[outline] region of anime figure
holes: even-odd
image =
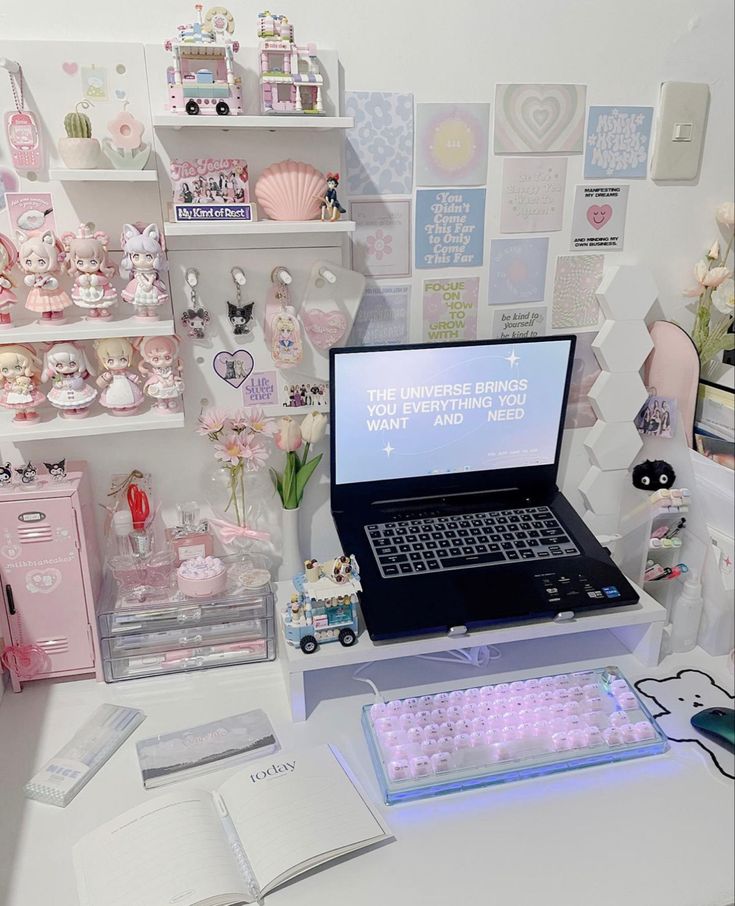
[[[139,224],[124,224],[121,240],[123,255],[120,266],[120,275],[132,278],[122,293],[123,300],[134,306],[136,318],[143,320],[157,319],[160,306],[169,299],[167,290],[159,275],[167,269],[163,239],[157,224],[151,224],[144,227]]]
[[[184,384],[181,374],[182,365],[178,357],[179,339],[174,336],[161,336],[159,337],[145,337],[140,341],[139,348],[142,361],[139,366],[139,371],[146,379],[143,389],[145,394],[155,400],[155,411],[162,413],[174,413],[180,410],[180,398],[183,394]]]
[[[62,237],[66,254],[65,266],[69,274],[75,278],[72,288],[71,297],[74,304],[88,312],[90,318],[111,318],[110,308],[117,302],[117,292],[109,280],[115,272],[115,266],[108,259],[109,236],[101,231],[93,232],[85,225],[81,224],[76,233],[65,233]]]
[[[26,465],[20,468],[16,468],[15,470],[20,476],[21,484],[25,486],[33,485],[35,483],[37,475],[37,469],[29,460]]]
[[[339,173],[326,173],[326,179],[327,189],[324,196],[321,199],[321,220],[333,222],[339,220],[341,215],[347,211],[340,204],[338,199],[336,190],[339,184]]]
[[[40,363],[32,346],[20,345],[0,346],[0,378],[3,382],[0,398],[0,407],[15,410],[14,422],[25,422],[37,420],[38,416],[36,410],[44,400],[44,396],[37,387],[40,374]]]
[[[11,326],[12,320],[10,306],[17,302],[17,298],[14,292],[15,284],[10,277],[10,273],[18,260],[18,251],[8,237],[0,233],[0,329]]]
[[[24,283],[31,288],[25,303],[27,309],[41,314],[41,323],[59,322],[65,320],[65,311],[72,303],[67,293],[59,288],[59,281],[55,275],[61,272],[64,255],[62,246],[51,231],[29,236],[19,230],[18,234],[19,248],[19,263],[25,274]]]
[[[228,318],[233,329],[234,335],[248,335],[251,331],[250,325],[255,302],[250,302],[240,306],[236,305],[227,301],[228,313]]]
[[[279,367],[288,367],[299,364],[302,358],[302,347],[300,329],[295,316],[285,310],[280,312],[273,318],[272,327],[272,345],[271,350],[274,363]]]
[[[86,355],[82,347],[75,343],[66,341],[53,344],[45,353],[41,378],[42,383],[51,381],[53,385],[47,396],[50,403],[61,412],[62,417],[71,418],[82,418],[87,415],[91,404],[97,396],[97,390],[88,384],[87,380],[93,372],[87,361]]]
[[[143,400],[143,394],[139,386],[141,378],[130,370],[133,358],[133,346],[127,338],[107,338],[95,341],[95,350],[103,371],[97,379],[97,386],[101,388],[100,404],[117,415],[129,415],[137,409]]]
[[[204,308],[189,308],[184,311],[181,316],[181,320],[187,330],[189,336],[198,339],[203,339],[205,335],[205,329],[210,319],[208,311]]]
[[[65,465],[65,457],[63,459],[55,463],[44,463],[51,481],[59,483],[65,481],[67,476]]]
[[[0,464],[0,488],[10,487],[12,483],[12,467],[10,462],[6,462],[4,466]]]

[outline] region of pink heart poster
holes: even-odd
[[[494,153],[537,153],[558,154],[581,153],[583,149],[584,127],[586,107],[586,86],[570,84],[497,84],[496,89],[494,139]]]
[[[629,186],[582,185],[577,187],[572,222],[572,232],[570,246],[571,251],[597,250],[602,251],[618,251],[623,249]]]

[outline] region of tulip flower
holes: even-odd
[[[726,315],[732,316],[735,312],[735,284],[732,279],[728,279],[719,286],[712,294],[712,301],[715,307],[721,312]]]
[[[732,275],[728,268],[721,266],[710,268],[707,259],[701,259],[695,266],[694,273],[698,286],[690,290],[686,290],[684,294],[691,297],[698,297],[707,289],[715,289]]]
[[[715,240],[713,244],[707,254],[707,258],[713,261],[719,259],[720,253],[720,248],[719,241]]]
[[[731,202],[721,204],[716,211],[716,218],[718,222],[725,226],[732,228],[735,224],[735,203]]]
[[[325,433],[328,421],[327,416],[316,411],[312,411],[303,418],[301,425],[301,435],[303,439],[307,444],[311,444],[319,442],[323,437]]]
[[[279,431],[275,438],[276,445],[286,452],[286,463],[282,474],[271,468],[270,473],[275,487],[279,494],[284,509],[295,509],[300,505],[306,485],[322,458],[321,453],[309,461],[308,456],[311,443],[317,443],[325,434],[328,418],[319,412],[311,412],[303,419],[300,428],[293,419],[286,417],[279,420]],[[304,440],[303,456],[299,457],[295,452]]]
[[[277,447],[285,452],[290,453],[298,449],[302,443],[302,435],[298,423],[293,419],[289,417],[284,417],[278,420],[278,431],[275,435],[274,439]]]

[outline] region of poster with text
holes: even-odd
[[[571,251],[584,250],[618,251],[623,249],[629,186],[578,186],[576,190],[572,224],[572,233],[570,247]]]
[[[482,185],[487,181],[487,159],[490,109],[489,104],[416,104],[416,183],[421,186]]]
[[[585,155],[584,178],[646,178],[647,165],[653,116],[653,107],[623,107],[591,106],[589,110]]]
[[[579,256],[558,256],[554,284],[552,307],[552,329],[587,327],[597,326],[600,316],[600,308],[595,294],[603,275],[604,255],[581,255]]]
[[[345,147],[346,177],[345,187],[347,195],[409,195],[413,188],[413,95],[406,93],[363,91],[345,92],[345,115],[354,117],[354,127],[346,132]]]
[[[277,404],[279,402],[276,375],[276,371],[254,372],[247,378],[242,387],[243,402],[246,407],[263,407]]]
[[[503,180],[501,202],[500,231],[504,233],[546,232],[561,230],[562,226],[567,164],[566,158],[508,158],[503,161]]]
[[[381,284],[366,286],[347,345],[375,346],[380,345],[405,344],[409,339],[410,286]]]
[[[423,339],[430,342],[472,340],[477,337],[477,314],[479,277],[425,280],[423,284]]]
[[[600,366],[592,348],[592,342],[597,335],[595,331],[577,334],[568,401],[566,410],[564,428],[582,428],[591,427],[596,423],[597,418],[588,397],[589,392],[601,372]]]
[[[530,238],[528,239],[492,239],[490,249],[490,265],[489,304],[502,304],[528,302],[540,302],[544,299],[549,238]]]
[[[586,86],[565,84],[497,84],[496,90],[494,140],[495,153],[555,153],[559,154],[580,153],[583,149],[586,96]]]
[[[350,217],[357,224],[351,238],[352,246],[352,265],[354,270],[371,277],[406,277],[411,275],[411,202],[407,200],[395,201],[371,200],[350,203]]]
[[[41,234],[47,231],[56,232],[56,228],[53,202],[51,194],[47,192],[6,192],[5,197],[7,205],[10,225],[10,234],[15,242],[17,231],[21,231],[28,236]]]
[[[460,267],[480,267],[483,263],[485,204],[485,188],[453,188],[436,191],[430,190],[418,190],[416,197],[416,268],[421,269]]]
[[[492,338],[501,339],[507,340],[533,338],[546,335],[547,308],[541,307],[525,308],[499,309],[493,310],[492,331]]]

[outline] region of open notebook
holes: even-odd
[[[390,837],[391,833],[367,799],[336,750],[323,746],[290,754],[282,752],[250,763],[212,793],[191,791],[157,797],[107,823],[80,840],[74,848],[74,861],[82,906],[159,906],[165,902],[183,906],[225,906],[252,902],[288,880],[323,863]]]

